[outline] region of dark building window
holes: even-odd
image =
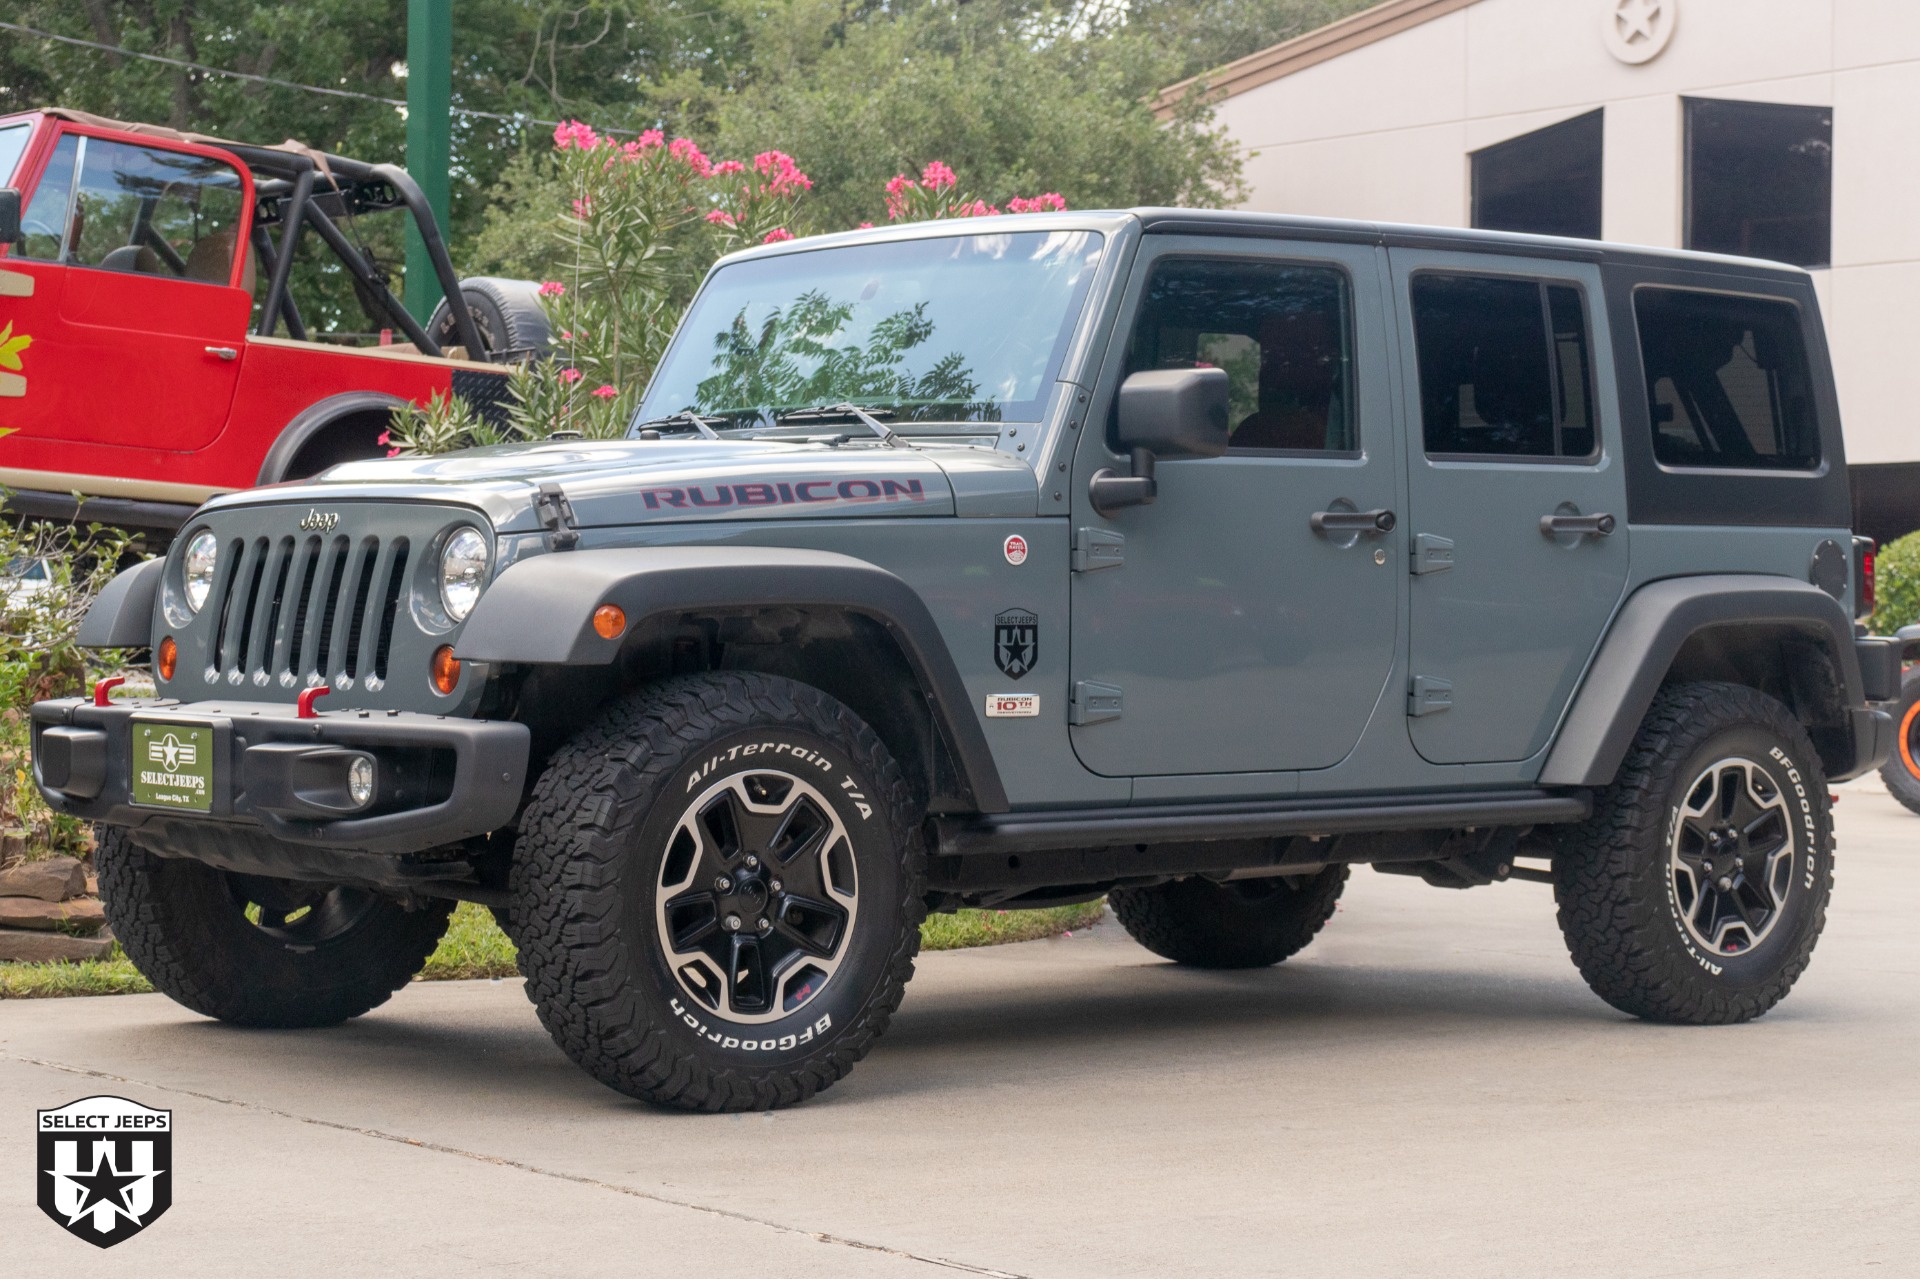
[[[1832,112],[1830,108],[1684,98],[1686,129],[1686,248],[1766,258],[1806,267],[1824,267],[1831,263]]]
[[[1603,111],[1597,110],[1472,153],[1472,225],[1477,228],[1588,238],[1601,236]]]

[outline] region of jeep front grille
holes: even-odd
[[[222,555],[231,566],[218,599],[218,628],[211,647],[211,671],[233,683],[295,687],[370,677],[385,681],[396,621],[401,611],[410,546],[409,539],[313,535],[230,539]]]

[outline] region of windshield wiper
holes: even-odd
[[[638,423],[633,429],[638,430],[654,429],[679,425],[690,425],[704,438],[717,440],[721,438],[708,423],[710,419],[689,409],[676,413]],[[726,417],[711,417],[712,421],[726,422]]]
[[[774,414],[775,422],[790,422],[800,420],[852,417],[866,425],[887,447],[901,447],[899,434],[878,419],[876,413],[892,416],[892,410],[882,409],[871,412],[849,402],[795,409]]]

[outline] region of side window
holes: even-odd
[[[66,258],[74,265],[227,284],[237,245],[243,190],[237,171],[212,158],[89,138],[81,164]]]
[[[0,187],[13,185],[10,180],[31,136],[32,126],[27,123],[19,123],[0,127]]]
[[[1797,307],[1783,301],[1644,287],[1635,293],[1635,309],[1657,461],[1672,467],[1811,470],[1820,463],[1820,446],[1806,351]]]
[[[19,252],[26,258],[56,262],[61,257],[68,228],[67,224],[79,139],[76,135],[66,134],[60,138],[23,213]]]
[[[1244,259],[1168,258],[1155,264],[1128,347],[1127,373],[1160,368],[1219,367],[1230,375],[1230,450],[1349,452],[1358,447],[1354,418],[1350,287],[1345,273],[1333,268]]]
[[[1514,278],[1422,273],[1413,277],[1410,289],[1426,452],[1429,456],[1588,459],[1596,456],[1595,414],[1584,296],[1573,286]]]

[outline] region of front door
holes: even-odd
[[[1117,776],[1285,771],[1330,767],[1349,754],[1379,702],[1395,651],[1400,565],[1387,532],[1315,528],[1315,513],[1393,512],[1399,480],[1376,249],[1367,246],[1149,237],[1134,271],[1120,329],[1099,385],[1106,413],[1091,420],[1077,460],[1073,523],[1078,547],[1071,602],[1072,742],[1081,761],[1095,773]],[[1110,436],[1113,394],[1123,376],[1143,369],[1219,366],[1231,376],[1230,449],[1224,457],[1160,462],[1157,501],[1102,517],[1086,501],[1086,478],[1096,466],[1121,467]]]
[[[1624,589],[1628,567],[1628,537],[1615,386],[1598,270],[1586,264],[1392,251],[1405,374],[1411,564],[1409,731],[1418,754],[1435,764],[1520,761],[1544,748]]]
[[[236,384],[251,298],[235,281],[237,255],[246,231],[246,187],[240,174],[218,158],[66,132],[60,137],[25,205],[22,239],[4,261],[12,282],[0,289],[0,323],[27,340],[15,395],[0,401],[1,426],[38,438],[188,452],[206,446],[224,426]]]

